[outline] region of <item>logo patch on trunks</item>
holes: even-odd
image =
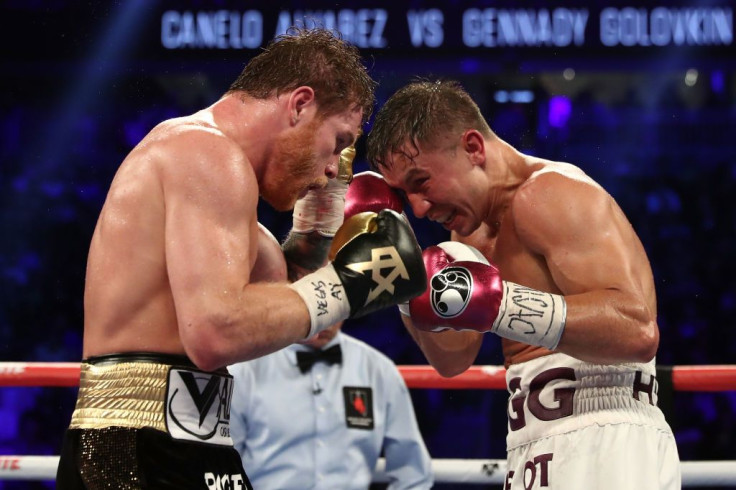
[[[374,428],[374,418],[373,405],[372,388],[368,387],[354,387],[344,386],[343,390],[346,420],[346,424],[348,428],[371,430]]]
[[[224,445],[232,445],[229,429],[230,408],[233,383],[232,377],[186,369],[170,368],[168,376],[165,413],[167,429],[174,439],[187,440]]]

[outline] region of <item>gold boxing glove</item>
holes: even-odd
[[[353,177],[353,161],[356,154],[356,150],[354,144],[342,150],[339,159],[337,180],[341,181],[347,184],[351,184]]]
[[[348,219],[337,232],[332,244],[329,264],[291,284],[291,288],[298,292],[305,303],[310,314],[311,326],[307,338],[348,317],[359,317],[377,310],[408,301],[422,294],[427,286],[427,279],[421,251],[408,221],[401,215],[392,210],[385,209],[377,213],[373,212],[359,213]]]

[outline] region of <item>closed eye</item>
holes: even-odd
[[[429,179],[425,177],[423,178],[418,178],[411,182],[411,190],[416,191],[426,184],[426,183]]]
[[[354,138],[351,134],[347,133],[338,135],[336,142],[336,154],[340,153],[345,149],[349,147],[353,144]]]
[[[409,203],[408,197],[406,193],[403,189],[393,188],[399,195],[404,203],[408,205]]]

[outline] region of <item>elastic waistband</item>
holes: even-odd
[[[595,423],[602,425],[606,424],[625,423],[654,426],[670,430],[660,409],[656,406],[658,388],[654,361],[646,364],[634,363],[603,365],[587,363],[563,354],[557,353],[508,367],[506,378],[510,395],[508,407],[509,429],[506,442],[509,449],[541,438],[564,433]]]
[[[82,362],[79,390],[76,406],[72,416],[70,428],[100,428],[113,426],[133,428],[149,427],[166,432],[164,412],[167,381],[170,365],[143,361],[125,362],[109,361],[101,362],[97,359],[92,359],[93,363]]]
[[[149,361],[153,358],[175,360],[167,356],[147,355],[143,357],[127,354],[122,357],[118,355],[102,356],[87,359],[82,363],[78,397],[70,425],[70,429],[97,429],[109,427],[143,428],[148,427],[167,433],[174,438],[214,444],[232,445],[229,433],[229,415],[233,384],[231,375],[226,372],[205,372],[187,365],[183,356],[173,364]]]
[[[117,364],[128,362],[142,362],[160,364],[165,364],[174,367],[180,367],[198,369],[196,365],[185,355],[181,354],[176,354],[138,351],[136,352],[131,352],[113,353],[87,357],[82,362],[95,365]],[[225,367],[212,372],[219,374],[227,375],[229,373]]]

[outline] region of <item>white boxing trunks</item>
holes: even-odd
[[[657,403],[657,387],[655,363],[603,365],[587,363],[563,354],[557,353],[508,367],[506,378],[509,391],[507,448],[508,468],[504,490],[558,489],[573,490],[677,490],[681,489],[680,464],[674,437]]]

